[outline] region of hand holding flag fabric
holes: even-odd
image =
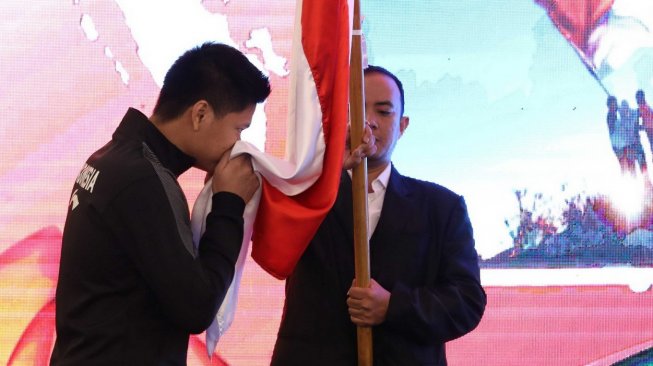
[[[212,177],[210,178],[211,182],[212,192],[226,191],[234,193],[241,197],[247,204],[260,186],[259,181],[253,171],[250,156],[246,154],[242,154],[236,157],[231,158],[231,148],[222,157],[216,166]]]

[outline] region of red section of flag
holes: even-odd
[[[547,10],[549,16],[559,30],[566,39],[587,56],[588,48],[588,40],[592,32],[601,22],[614,3],[614,0],[534,0]]]
[[[301,194],[294,196],[287,196],[264,181],[261,200],[254,225],[252,253],[252,257],[261,267],[274,276],[281,279],[286,278],[293,270],[297,262],[321,223],[335,201],[341,172],[348,114],[349,62],[349,9],[347,0],[314,1],[304,0],[302,10],[302,45],[316,84],[321,109],[326,148],[322,174],[315,184]]]

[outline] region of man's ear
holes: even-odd
[[[402,116],[400,119],[400,135],[401,137],[409,124],[409,117],[407,116]]]
[[[192,121],[193,131],[199,131],[201,124],[207,120],[210,108],[209,104],[204,100],[200,100],[194,104],[191,108],[191,117]]]

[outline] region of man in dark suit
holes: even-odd
[[[352,286],[354,275],[351,181],[349,174],[343,174],[337,200],[286,283],[286,297],[282,319],[272,358],[272,365],[357,365],[356,326],[371,326],[373,330],[373,365],[446,365],[444,343],[466,334],[478,325],[486,306],[486,296],[480,282],[478,262],[471,225],[463,198],[441,186],[400,175],[391,163],[391,156],[397,142],[409,124],[409,118],[404,115],[404,94],[402,84],[395,75],[380,67],[370,66],[365,71],[365,100],[366,116],[373,135],[368,152],[368,186],[371,281],[369,289]],[[352,156],[363,151],[357,148]]]

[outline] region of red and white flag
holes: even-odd
[[[590,70],[595,73],[597,78],[602,79],[625,64],[641,50],[653,48],[653,1],[649,0],[534,0],[546,10],[549,16],[560,32],[576,50]]]
[[[259,265],[275,277],[282,279],[288,276],[335,200],[339,184],[348,118],[350,36],[349,8],[347,0],[313,1],[298,1],[293,47],[293,53],[286,158],[294,164],[297,170],[293,177],[265,176],[261,200],[254,226],[252,256]],[[308,125],[321,126],[317,137]]]
[[[211,356],[221,334],[225,332],[233,320],[241,274],[251,236],[253,259],[266,271],[277,278],[284,279],[290,274],[326,215],[335,201],[340,180],[348,119],[350,42],[352,5],[346,0],[315,1],[311,0],[297,0],[293,42],[285,159],[279,159],[261,152],[251,144],[240,141],[233,147],[232,156],[245,153],[252,155],[254,168],[262,177],[262,188],[247,205],[245,213],[245,235],[233,282],[213,323],[207,330],[207,351]],[[211,182],[207,183],[194,205],[192,225],[196,244],[203,231],[204,221],[211,208]]]

